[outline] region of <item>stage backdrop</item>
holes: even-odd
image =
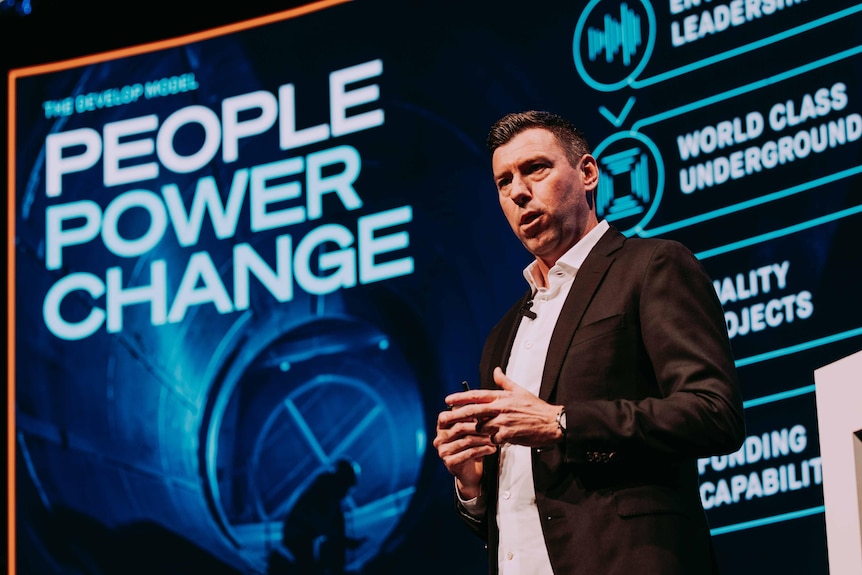
[[[738,454],[700,461],[701,491],[721,564],[729,574],[828,573],[823,489],[813,371],[862,347],[860,138],[862,134],[862,4],[848,1],[782,0],[595,0],[536,10],[517,3],[461,4],[330,0],[178,39],[12,71],[9,96],[9,397],[11,573],[266,573],[289,513],[336,460],[348,460],[357,474],[355,488],[344,498],[348,569],[362,573],[471,574],[484,572],[484,549],[454,516],[451,480],[429,444],[444,396],[475,376],[485,332],[525,288],[519,271],[530,260],[500,215],[484,140],[490,123],[506,112],[537,108],[571,117],[588,134],[602,169],[599,213],[630,236],[674,238],[687,244],[705,264],[723,304],[746,400],[747,439]]]

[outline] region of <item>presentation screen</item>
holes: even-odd
[[[720,564],[728,574],[828,573],[823,487],[813,371],[861,349],[862,222],[862,4],[843,0],[594,0],[532,10],[515,1],[478,4],[324,0],[252,20],[134,47],[13,70],[9,77],[8,367],[10,502],[10,573],[277,573],[303,559],[286,539],[314,533],[313,552],[357,573],[483,573],[487,560],[483,544],[462,525],[454,510],[453,481],[431,445],[444,396],[477,379],[485,334],[527,288],[520,271],[531,261],[501,215],[484,138],[492,122],[508,112],[539,109],[561,113],[585,131],[601,169],[598,214],[628,236],[679,239],[703,262],[721,299],[745,398],[746,440],[738,453],[699,460],[700,491]],[[338,545],[328,528],[347,534]]]

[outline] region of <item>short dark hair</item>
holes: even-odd
[[[510,113],[497,120],[492,126],[487,138],[487,145],[492,155],[498,147],[507,143],[517,135],[526,130],[533,128],[546,129],[552,133],[563,148],[570,163],[575,166],[583,155],[591,153],[586,137],[583,133],[566,119],[558,115],[544,111],[531,110],[523,112]]]

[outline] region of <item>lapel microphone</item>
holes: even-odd
[[[537,318],[537,314],[531,310],[533,303],[532,297],[525,302],[525,304],[519,309],[519,313],[523,316],[528,318],[532,320]]]

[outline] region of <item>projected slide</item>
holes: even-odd
[[[507,112],[541,107],[572,118],[588,135],[602,171],[599,213],[629,236],[676,238],[690,247],[708,269],[722,303],[746,399],[747,439],[738,453],[699,461],[701,493],[723,569],[736,574],[828,572],[823,486],[813,371],[862,348],[862,308],[857,303],[862,264],[858,242],[862,221],[862,3],[806,0],[596,0],[557,7],[526,23],[512,21],[518,2],[459,11],[458,5],[326,0],[273,15],[176,39],[16,70],[10,76],[9,383],[14,509],[10,519],[10,573],[281,573],[334,559],[352,573],[479,573],[486,567],[485,550],[454,515],[451,480],[429,443],[444,396],[475,376],[484,335],[525,288],[520,271],[530,260],[501,217],[483,140],[491,123]]]
[[[674,236],[693,248],[710,271],[722,304],[744,385],[748,436],[739,453],[700,461],[701,496],[722,551],[755,539],[767,547],[797,531],[816,534],[818,562],[805,558],[806,572],[818,572],[826,558],[822,546],[822,471],[818,445],[812,371],[849,347],[858,347],[861,319],[845,286],[858,280],[859,255],[840,244],[852,244],[860,222],[860,142],[862,122],[858,76],[860,4],[801,2],[679,2],[664,3],[592,1],[580,16],[573,40],[573,57],[582,80],[594,91],[620,95],[623,107],[599,106],[599,112],[617,129],[596,147],[606,182],[599,192],[599,205],[608,219],[635,236]],[[774,571],[772,556],[762,563],[727,560],[732,572]]]

